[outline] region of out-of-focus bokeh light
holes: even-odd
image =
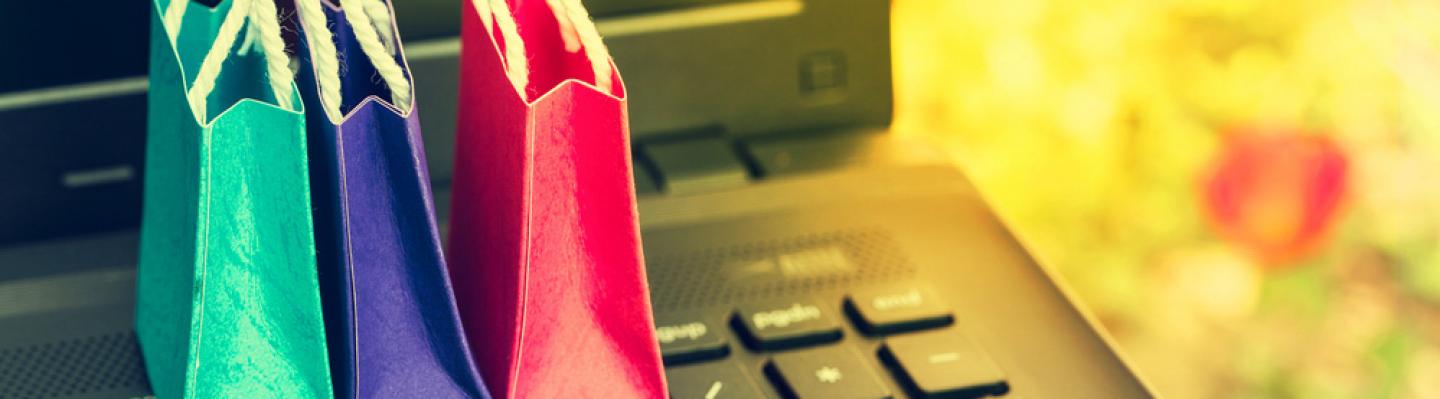
[[[1160,395],[1175,398],[1440,398],[1440,2],[1429,0],[1007,0],[893,0],[898,131],[936,139],[961,165],[1041,261],[1058,271]]]
[[[1328,136],[1288,130],[1273,131],[1244,130],[1227,133],[1212,174],[1204,184],[1205,207],[1213,228],[1232,243],[1247,249],[1249,254],[1266,265],[1285,266],[1314,252],[1325,242],[1326,234],[1335,222],[1347,185],[1347,161],[1344,154]]]

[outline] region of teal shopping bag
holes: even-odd
[[[138,280],[137,331],[153,390],[161,398],[332,398],[316,271],[302,104],[291,77],[283,76],[288,59],[272,65],[265,54],[285,55],[277,24],[265,29],[254,17],[275,16],[273,0],[224,0],[214,10],[198,3],[171,4],[171,0],[153,0],[152,35],[143,216]],[[273,52],[254,49],[263,38],[243,38],[268,31]]]

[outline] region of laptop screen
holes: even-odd
[[[0,62],[0,94],[145,75],[148,60],[149,2],[145,0],[122,0],[118,1],[0,1],[0,48],[6,62]],[[460,0],[400,0],[394,1],[401,31],[410,41],[459,34],[459,23],[456,11]],[[636,14],[651,11],[748,0],[585,0],[596,18]]]
[[[887,3],[883,1],[822,0],[585,0],[627,85],[631,137],[640,142],[699,132],[738,138],[777,132],[888,124],[891,112]],[[137,227],[144,164],[145,89],[149,47],[150,3],[144,0],[88,2],[40,1],[0,1],[0,122],[0,240],[1,244]],[[443,185],[453,164],[454,103],[459,24],[458,11],[461,0],[392,0],[414,76],[433,179]],[[291,7],[291,1],[279,0],[281,8]]]

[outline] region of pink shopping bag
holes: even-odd
[[[522,398],[586,397],[608,398],[665,397],[663,371],[654,335],[639,235],[630,159],[626,102],[623,85],[579,0],[467,0],[464,5],[459,110],[449,260],[463,324],[481,370],[495,397]]]

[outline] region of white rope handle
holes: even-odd
[[[595,86],[604,93],[611,93],[613,69],[609,61],[608,51],[595,25],[580,0],[547,0],[547,4],[554,13],[560,28],[566,51],[573,53],[583,50],[591,63]],[[506,0],[472,0],[488,32],[493,30],[492,24],[498,26],[505,45],[504,54],[507,74],[517,87],[524,88],[528,83],[528,63],[516,23]]]
[[[247,19],[254,26],[251,33],[260,35],[258,39],[266,56],[270,84],[279,106],[284,109],[290,109],[294,75],[289,66],[289,58],[280,32],[277,9],[273,0],[234,0],[218,31],[214,42],[203,59],[194,82],[187,93],[188,100],[196,111],[207,115],[207,100],[215,88],[221,68]],[[164,15],[164,22],[173,45],[178,37],[184,13],[190,0],[171,0]]]
[[[370,61],[391,92],[391,102],[402,112],[408,112],[412,106],[411,84],[402,67],[394,56],[398,48],[395,42],[389,7],[381,0],[340,0],[340,5],[362,51]],[[321,0],[297,0],[304,30],[314,50],[313,55],[322,106],[332,121],[340,121],[341,87],[339,61],[339,54],[322,8]]]
[[[275,0],[255,0],[252,12],[251,23],[255,28],[253,34],[258,34],[255,40],[259,41],[266,58],[270,84],[279,105],[282,109],[290,109],[292,101],[292,89],[294,78],[294,72],[290,67],[289,56],[285,50],[286,45],[282,36],[279,21],[279,16]]]
[[[320,0],[295,0],[301,21],[304,25],[303,30],[312,49],[312,56],[319,92],[321,107],[331,121],[340,121],[339,107],[341,99],[341,91],[339,77],[339,65],[337,51]]]
[[[203,59],[194,82],[187,94],[193,108],[203,115],[207,114],[206,99],[215,87],[221,66],[228,55],[229,49],[236,39],[249,11],[251,0],[234,0],[230,9],[218,31],[212,46]],[[191,1],[189,0],[172,0],[176,1]]]
[[[518,31],[518,26],[505,0],[472,0],[473,5],[485,26],[487,35],[493,32],[498,25],[505,48],[502,55],[504,59],[507,76],[511,79],[513,85],[523,91],[528,85],[528,64],[523,43]]]
[[[594,23],[580,0],[548,0],[562,30],[562,39],[565,43],[567,51],[573,53],[579,51],[582,46],[587,58],[592,63],[592,70],[597,88],[607,94],[611,91],[613,70],[609,61],[608,51]]]
[[[340,0],[342,9],[347,10],[344,14],[354,33],[363,53],[368,57],[377,72],[390,89],[393,103],[401,112],[408,112],[411,105],[411,86],[404,70],[394,56],[393,45],[387,47],[376,27],[376,23],[369,14],[376,8],[367,8],[363,2],[367,1],[379,5],[377,14],[384,14],[388,22],[389,8],[384,5],[383,0]],[[385,36],[393,35],[393,31],[388,23],[384,27]]]
[[[176,41],[182,24],[184,14],[191,0],[171,0],[167,6],[163,17],[163,21],[170,39],[172,43]]]
[[[379,37],[387,52],[394,56],[397,50],[394,36],[391,27],[392,23],[390,10],[383,1],[366,1],[364,5],[365,14],[371,19],[372,25],[377,32],[382,32]]]

